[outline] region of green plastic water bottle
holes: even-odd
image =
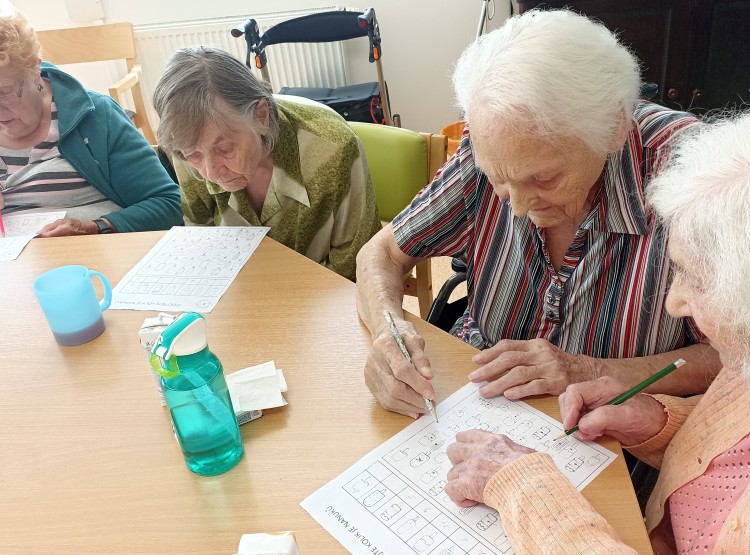
[[[200,314],[189,312],[180,316],[161,333],[152,350],[151,365],[160,376],[165,399],[171,415],[173,426],[188,468],[199,475],[215,475],[228,471],[238,463],[243,453],[243,445],[220,361],[208,348],[206,320]]]

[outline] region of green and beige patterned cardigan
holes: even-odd
[[[175,167],[180,184],[182,208],[186,225],[268,226],[270,237],[351,280],[355,279],[355,260],[357,252],[381,227],[370,176],[361,146],[355,135],[343,119],[326,107],[298,103],[287,99],[277,99],[280,119],[280,133],[273,152],[274,169],[271,182],[259,219],[243,191],[230,193],[192,171],[185,162],[175,159]]]

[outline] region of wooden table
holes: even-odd
[[[363,383],[363,368],[369,346],[369,334],[356,315],[354,284],[267,238],[262,243],[213,312],[207,315],[209,344],[229,372],[272,359],[283,369],[289,386],[287,407],[265,411],[261,419],[241,426],[246,452],[238,467],[217,477],[200,477],[188,471],[171,432],[168,412],[160,405],[136,331],[150,312],[106,311],[107,331],[94,341],[74,348],[57,346],[32,291],[32,280],[44,271],[63,264],[82,264],[106,274],[114,286],[160,238],[161,232],[33,240],[16,261],[0,263],[0,287],[3,311],[3,354],[0,387],[0,553],[23,553],[160,553],[234,553],[242,533],[294,530],[303,555],[343,553],[341,546],[298,505],[301,500],[410,423],[409,419],[380,409]],[[622,456],[583,492],[630,545],[642,553],[651,552]],[[434,368],[437,399],[443,399],[465,383],[474,349],[412,316],[425,341]],[[534,399],[530,403],[559,419],[555,398]],[[605,447],[620,452],[615,441],[604,441]]]

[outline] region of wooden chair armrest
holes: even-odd
[[[140,64],[135,64],[127,75],[120,80],[111,87],[109,89],[109,94],[118,104],[122,104],[120,96],[123,92],[128,91],[139,83],[142,73],[142,69]]]

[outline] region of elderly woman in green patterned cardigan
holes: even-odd
[[[192,47],[179,50],[171,59],[155,90],[153,103],[160,118],[158,137],[162,147],[173,154],[176,172],[180,183],[182,207],[186,225],[268,226],[270,237],[351,280],[355,278],[355,259],[358,251],[380,228],[374,193],[363,151],[355,135],[343,119],[327,107],[301,99],[274,98],[268,85],[254,77],[248,68],[225,51],[207,47]]]

